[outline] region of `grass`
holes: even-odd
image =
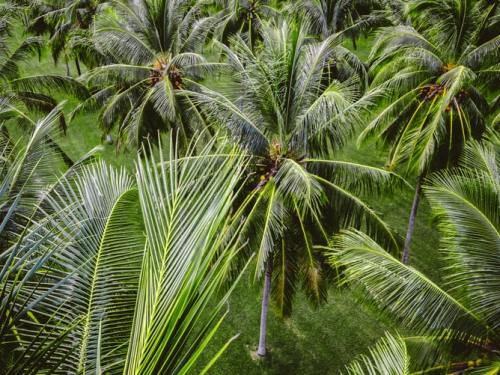
[[[350,289],[331,287],[328,303],[315,310],[298,293],[292,317],[283,321],[272,310],[268,318],[268,342],[271,356],[265,361],[253,361],[249,353],[255,349],[258,340],[260,309],[260,283],[254,286],[248,278],[243,278],[230,300],[228,316],[211,347],[211,352],[205,353],[204,362],[223,345],[225,341],[236,334],[240,334],[212,369],[211,374],[336,374],[358,354],[365,353],[386,331],[398,328],[397,324],[373,308],[360,302],[360,295]],[[437,263],[438,236],[432,225],[428,204],[424,200],[419,211],[412,251],[411,263],[434,279],[438,281]],[[101,137],[96,114],[79,115],[70,125],[67,136],[60,139],[60,145],[69,156],[76,160],[94,147],[101,144]],[[371,197],[369,201],[400,236],[404,235],[413,194],[412,189],[405,189],[400,192],[377,198]],[[380,167],[384,165],[384,153],[373,145],[369,145],[359,150],[352,144],[346,148],[341,157]],[[111,164],[131,169],[136,155],[134,151],[116,153],[114,145],[103,145],[102,158]],[[24,72],[32,74],[36,65],[36,73],[65,73],[64,63],[55,67],[46,52],[40,62],[33,61],[23,66]],[[357,53],[365,60],[368,54],[367,41],[362,39],[358,43]],[[69,100],[64,111],[69,112],[75,103]]]
[[[241,334],[231,345],[222,358],[217,362],[210,373],[215,374],[334,374],[353,358],[355,354],[362,352],[376,341],[386,330],[394,327],[386,317],[381,317],[379,313],[367,306],[359,304],[354,293],[346,289],[331,288],[328,303],[315,310],[311,309],[303,296],[298,293],[292,317],[284,321],[271,312],[268,321],[268,344],[270,351],[269,357],[264,361],[254,361],[249,354],[255,349],[259,331],[260,297],[260,288],[251,285],[249,281],[243,280],[231,298],[229,315],[223,327],[214,340],[209,355],[223,345],[224,341],[236,333]]]

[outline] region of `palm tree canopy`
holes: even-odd
[[[391,168],[406,162],[408,169],[421,173],[456,163],[465,142],[471,138],[479,138],[486,128],[486,118],[492,109],[487,94],[489,84],[498,77],[498,66],[500,39],[499,35],[489,36],[483,32],[500,11],[496,5],[483,1],[460,0],[456,1],[427,1],[410,2],[408,14],[413,26],[401,25],[383,29],[372,48],[370,59],[371,88],[366,95],[367,103],[378,103],[379,107],[360,136],[360,141],[372,135],[378,135],[391,145],[388,163]]]
[[[186,77],[197,77],[215,65],[208,64],[205,58],[199,53],[205,42],[208,34],[215,26],[217,19],[213,17],[202,17],[200,10],[189,1],[181,0],[169,1],[146,0],[127,3],[113,2],[114,8],[105,7],[95,21],[94,40],[100,52],[112,58],[113,63],[96,68],[87,74],[86,80],[93,89],[93,94],[90,99],[82,103],[74,112],[83,109],[100,109],[99,118],[102,129],[106,133],[118,123],[120,133],[128,142],[139,146],[146,137],[156,139],[158,131],[164,131],[174,127],[186,131],[196,120],[195,115],[188,116],[189,105],[178,99],[176,92],[187,84]]]
[[[318,251],[314,249],[314,242],[327,243],[329,230],[351,225],[362,226],[386,243],[397,248],[397,241],[385,222],[358,197],[365,191],[374,191],[396,185],[401,182],[396,175],[378,168],[332,159],[332,150],[338,150],[352,131],[348,121],[357,114],[357,103],[363,83],[364,69],[359,60],[340,44],[341,40],[334,35],[319,43],[309,36],[309,25],[305,23],[283,22],[278,24],[266,23],[262,25],[261,44],[253,51],[242,37],[231,38],[231,48],[219,43],[234,82],[217,91],[198,83],[196,91],[184,91],[211,122],[227,130],[234,141],[247,151],[252,159],[248,198],[253,202],[246,213],[251,242],[250,247],[257,252],[256,277],[261,275],[268,260],[274,263],[274,294],[280,311],[286,315],[290,313],[292,297],[302,276],[306,292],[316,305],[326,298],[326,283],[327,267]],[[329,209],[329,217],[324,217],[326,204]]]

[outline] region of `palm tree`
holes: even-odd
[[[69,59],[73,56],[78,76],[82,74],[80,62],[91,68],[106,62],[106,58],[96,50],[91,41],[91,33],[94,17],[105,2],[100,0],[49,1],[51,2],[27,0],[24,5],[27,21],[26,30],[34,35],[48,35],[48,43],[55,64],[63,56],[66,67],[66,75],[70,76]]]
[[[222,19],[216,30],[216,35],[218,39],[227,43],[230,37],[238,34],[246,40],[252,50],[260,36],[260,31],[263,20],[267,20],[279,14],[279,12],[276,1],[266,0],[220,0],[215,3],[220,10],[213,15]],[[207,2],[208,7],[213,7],[213,2]]]
[[[88,97],[88,92],[85,86],[72,78],[54,74],[39,74],[27,75],[23,74],[23,65],[29,64],[34,55],[40,55],[43,42],[41,38],[35,37],[16,38],[11,37],[12,29],[16,25],[16,18],[22,11],[22,7],[10,7],[0,8],[4,13],[0,20],[0,123],[14,118],[23,125],[32,126],[36,122],[30,115],[46,115],[56,108],[60,111],[59,121],[62,132],[66,132],[67,124],[58,103],[54,96],[62,92],[76,99],[84,99]],[[58,149],[68,165],[72,164],[71,159],[52,141],[54,147]],[[8,132],[5,126],[2,131]]]
[[[262,24],[262,44],[254,53],[242,37],[236,36],[231,41],[232,48],[220,44],[228,63],[234,84],[225,82],[227,89],[218,92],[199,84],[196,91],[185,92],[209,119],[229,132],[234,142],[247,151],[252,161],[249,169],[248,198],[239,209],[245,212],[247,223],[243,239],[248,239],[257,253],[256,277],[264,276],[260,338],[257,355],[265,356],[266,321],[272,288],[280,313],[285,316],[291,313],[293,295],[301,280],[308,297],[316,305],[326,299],[325,281],[329,273],[320,253],[314,250],[313,244],[327,242],[330,231],[346,225],[360,225],[380,239],[397,247],[396,240],[383,220],[358,197],[364,192],[374,193],[398,180],[397,176],[384,170],[346,161],[332,159],[332,151],[339,149],[352,129],[350,125],[351,118],[356,116],[361,84],[362,66],[353,54],[341,46],[341,41],[333,35],[320,43],[310,40],[308,25],[284,22],[278,25]],[[336,62],[335,79],[329,80],[333,73],[329,69],[332,59]]]
[[[325,38],[338,32],[342,32],[351,39],[354,49],[356,49],[356,40],[360,35],[361,32],[367,33],[377,27],[390,25],[394,22],[400,19],[390,20],[399,14],[395,11],[397,6],[390,7],[386,1],[376,0],[357,0],[353,1],[345,0],[305,0],[291,5],[289,8],[290,13],[301,16],[308,20],[312,23],[314,32]]]
[[[209,32],[215,25],[216,19],[212,17],[201,18],[199,9],[186,0],[139,0],[128,3],[118,2],[113,3],[114,8],[108,8],[95,22],[95,32],[94,37],[97,47],[104,55],[112,57],[115,63],[96,68],[87,74],[87,81],[95,93],[77,109],[99,109],[99,121],[104,133],[109,133],[114,126],[118,124],[120,136],[126,136],[130,143],[140,146],[144,139],[150,138],[155,139],[159,131],[173,129],[179,132],[187,139],[191,130],[203,119],[197,118],[196,109],[191,109],[191,105],[178,97],[177,92],[186,86],[188,77],[195,77],[218,64],[209,64],[199,53]]]
[[[244,165],[243,155],[224,147],[224,156],[210,157],[212,151],[220,155],[220,148],[212,142],[199,150],[196,157],[191,152],[199,145],[194,141],[186,157],[176,157],[172,141],[165,153],[150,151],[149,157],[137,162],[137,181],[122,170],[117,170],[101,162],[88,165],[69,178],[64,178],[46,199],[47,213],[27,228],[19,239],[0,259],[0,319],[2,331],[1,349],[8,350],[15,343],[15,348],[9,352],[13,358],[4,368],[7,374],[62,373],[79,373],[174,374],[185,373],[192,368],[224,319],[221,312],[233,287],[226,288],[223,283],[240,248],[237,238],[241,223],[232,219],[230,212]],[[205,373],[226,348],[226,343],[201,372]]]
[[[410,1],[408,15],[414,26],[397,26],[385,29],[374,44],[370,57],[371,89],[365,98],[380,104],[358,140],[362,141],[373,135],[390,144],[388,167],[392,168],[405,163],[407,170],[418,174],[402,258],[404,263],[408,263],[411,240],[421,193],[421,184],[427,173],[453,165],[467,140],[471,138],[478,139],[485,130],[485,120],[492,107],[488,93],[492,84],[498,76],[498,65],[500,36],[491,34],[488,30],[498,16],[498,4],[485,1],[456,0],[436,1]]]
[[[344,267],[345,281],[360,286],[377,305],[395,315],[404,324],[435,343],[451,342],[460,343],[462,350],[460,355],[473,356],[479,354],[485,358],[468,364],[478,373],[485,374],[489,369],[498,368],[500,361],[499,351],[500,343],[500,319],[499,303],[500,257],[498,253],[500,246],[500,195],[500,176],[498,170],[498,156],[494,147],[472,143],[466,147],[460,168],[434,173],[429,179],[423,189],[433,208],[442,237],[442,251],[445,263],[442,269],[445,285],[439,285],[417,270],[400,262],[368,236],[356,231],[347,231],[337,239],[330,256],[335,265]],[[391,348],[376,356],[395,367],[409,359],[394,355],[395,351]],[[457,363],[448,358],[448,362],[440,363],[438,369],[458,369],[463,363]]]

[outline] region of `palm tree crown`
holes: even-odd
[[[365,97],[366,103],[377,103],[378,107],[369,116],[369,123],[359,137],[359,142],[375,135],[391,146],[387,163],[389,170],[405,164],[408,172],[416,172],[418,176],[402,258],[406,264],[409,260],[409,252],[421,190],[421,183],[426,174],[434,170],[451,166],[456,163],[466,141],[472,138],[479,139],[485,131],[488,117],[498,105],[489,96],[491,82],[498,77],[498,65],[500,36],[490,33],[489,29],[495,22],[499,9],[497,5],[482,1],[461,0],[457,1],[411,1],[408,5],[408,16],[413,26],[399,25],[382,30],[372,49],[370,60],[371,87]]]
[[[339,44],[340,40],[333,36],[322,42],[317,42],[309,37],[308,24],[283,22],[277,25],[263,24],[261,36],[263,41],[254,53],[241,37],[231,39],[231,48],[221,45],[235,83],[218,92],[198,84],[197,92],[186,92],[201,109],[208,119],[228,130],[236,143],[247,150],[253,162],[248,196],[254,203],[247,213],[252,247],[257,253],[257,277],[265,273],[267,287],[273,274],[275,279],[273,289],[278,308],[283,315],[290,315],[294,291],[302,278],[307,295],[315,305],[326,299],[325,281],[328,273],[320,253],[313,248],[314,243],[326,242],[330,230],[346,225],[363,225],[373,234],[397,247],[396,241],[384,221],[358,197],[365,190],[375,191],[394,182],[397,177],[381,169],[331,159],[331,152],[341,146],[350,132],[349,119],[356,114],[356,100],[360,94],[364,70],[358,59]],[[326,204],[329,208],[327,218],[323,215]]]
[[[189,126],[196,122],[195,116],[188,122],[188,113],[189,105],[178,99],[176,92],[186,86],[186,77],[193,77],[209,67],[204,57],[197,53],[203,45],[208,33],[215,25],[215,18],[201,18],[199,9],[186,0],[163,1],[153,0],[146,0],[127,3],[116,2],[114,9],[106,8],[96,21],[94,38],[98,49],[107,56],[111,56],[115,62],[92,70],[87,76],[89,84],[94,87],[94,95],[78,108],[100,108],[99,118],[102,129],[106,134],[118,123],[120,134],[132,144],[140,145],[146,137],[156,138],[157,132],[173,128],[188,132]]]
[[[381,97],[381,103],[387,104],[379,110],[361,135],[360,140],[372,135],[380,136],[392,145],[388,164],[391,168],[406,162],[409,168],[420,173],[452,164],[456,161],[465,142],[471,137],[478,138],[485,130],[485,120],[490,109],[490,104],[487,99],[487,86],[498,74],[498,65],[500,37],[486,32],[499,12],[497,5],[482,1],[460,0],[456,1],[410,1],[408,14],[414,26],[396,26],[383,30],[374,45],[370,58],[370,72],[373,78],[367,97]]]

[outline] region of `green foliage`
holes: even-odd
[[[232,288],[220,295],[220,290],[230,270],[231,261],[240,249],[237,239],[240,223],[232,221],[229,214],[234,197],[234,190],[244,166],[242,156],[234,152],[223,158],[208,157],[213,144],[208,145],[196,156],[177,157],[172,142],[167,159],[151,157],[138,163],[138,187],[127,173],[99,163],[85,167],[74,176],[63,178],[47,195],[41,217],[29,225],[17,243],[2,255],[1,291],[6,298],[2,298],[2,314],[7,318],[3,346],[12,342],[18,346],[12,366],[6,366],[8,373],[35,373],[49,371],[55,373],[99,371],[110,373],[184,373],[192,367],[218,328],[223,318],[220,314]]]
[[[424,335],[433,335],[432,340],[438,342],[457,341],[484,354],[487,359],[481,362],[488,368],[497,367],[498,355],[495,349],[499,341],[498,320],[498,298],[499,260],[497,252],[500,245],[498,205],[499,182],[497,157],[492,147],[472,143],[467,147],[459,169],[437,173],[430,177],[424,191],[433,206],[442,236],[442,246],[447,265],[442,271],[446,275],[444,287],[440,286],[428,279],[420,272],[399,262],[363,233],[348,230],[338,238],[332,251],[332,261],[339,267],[345,267],[343,274],[345,281],[362,287],[370,299],[399,318],[405,325],[416,328]],[[404,349],[392,338],[387,338],[388,342],[382,342],[371,354],[375,362],[386,361],[392,366],[403,366],[409,359],[401,359],[398,355]]]
[[[373,46],[370,58],[370,74],[373,80],[365,98],[366,103],[378,104],[365,129],[360,135],[360,142],[373,134],[390,144],[388,164],[391,169],[405,163],[408,170],[424,174],[435,169],[454,165],[466,141],[472,138],[479,139],[486,128],[486,120],[490,113],[495,113],[498,109],[488,96],[490,82],[498,78],[498,57],[499,36],[487,32],[498,17],[498,7],[485,1],[409,1],[408,16],[412,26],[400,25],[382,29]]]
[[[99,51],[106,56],[110,56],[111,62],[90,71],[84,78],[92,91],[91,97],[79,106],[76,111],[84,109],[99,110],[99,122],[105,135],[118,124],[121,142],[139,147],[145,139],[157,139],[158,133],[173,129],[183,136],[184,142],[189,142],[189,135],[196,129],[203,128],[203,121],[196,126],[196,114],[184,100],[178,97],[178,91],[186,86],[191,78],[211,70],[216,64],[209,64],[199,52],[207,39],[207,35],[217,22],[216,17],[201,17],[197,7],[189,7],[189,2],[182,0],[168,1],[146,0],[128,3],[118,2],[113,3],[114,8],[106,8],[95,21],[94,43]]]
[[[348,374],[493,373],[499,372],[499,238],[498,116],[499,4],[486,0],[375,0],[337,1],[221,0],[53,1],[7,0],[0,5],[0,368],[7,373],[229,373],[332,373],[390,329],[367,355],[356,357],[346,370]],[[268,313],[270,345],[266,361],[253,362],[248,352],[254,350],[259,314],[259,287],[245,285],[229,297],[249,261],[255,268],[247,273],[250,283],[272,268],[272,292],[278,314]],[[411,266],[398,262],[399,234],[410,198],[398,170],[422,184],[424,218],[419,215]],[[388,162],[383,169],[379,150],[363,145],[368,138],[379,138],[389,149]],[[92,147],[105,140],[104,161],[95,162]],[[211,367],[229,347],[229,355],[216,368]],[[243,332],[237,344],[229,346],[238,330]],[[435,221],[426,222],[430,204]]]
[[[325,300],[328,272],[321,255],[312,245],[327,242],[332,230],[352,225],[364,228],[374,235],[397,248],[397,241],[385,222],[358,197],[364,190],[374,192],[386,186],[397,186],[398,176],[384,170],[353,163],[335,161],[331,159],[331,150],[340,148],[350,131],[349,119],[356,116],[356,101],[360,95],[364,70],[358,59],[341,45],[341,40],[334,35],[321,42],[311,42],[307,36],[310,31],[307,23],[283,22],[278,24],[263,23],[261,33],[262,45],[252,51],[242,37],[231,38],[231,47],[219,44],[231,71],[234,83],[228,90],[215,91],[200,84],[197,90],[185,92],[209,120],[230,132],[234,141],[251,154],[254,165],[252,170],[258,178],[251,179],[249,199],[254,202],[246,214],[252,247],[257,253],[256,277],[261,275],[267,262],[273,262],[275,280],[273,289],[278,308],[283,315],[291,314],[293,296],[301,281],[307,295],[315,306]]]

